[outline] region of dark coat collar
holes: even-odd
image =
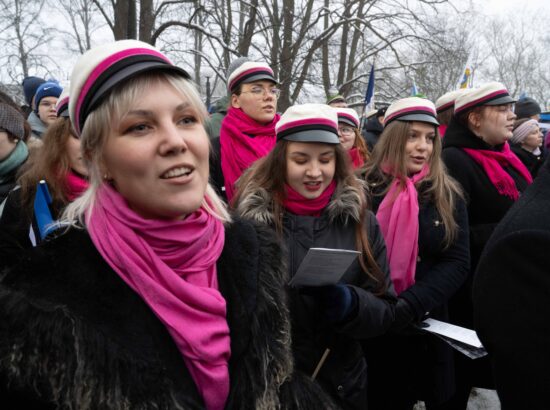
[[[474,134],[470,129],[458,123],[458,121],[454,118],[453,118],[447,129],[443,142],[443,148],[453,147],[460,148],[467,148],[479,150],[485,150],[502,151],[503,144],[498,145],[493,147],[485,142],[479,137]]]

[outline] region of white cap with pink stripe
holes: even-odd
[[[352,108],[334,108],[337,112],[338,118],[338,123],[344,123],[353,127],[359,128],[360,124],[359,118],[357,112]]]
[[[87,117],[109,94],[112,89],[120,83],[145,72],[156,70],[170,71],[190,80],[189,74],[184,70],[175,66],[167,57],[154,47],[144,42],[133,40],[123,40],[107,44],[91,49],[81,56],[73,69],[71,77],[71,89],[69,103],[69,111],[74,130],[80,135]]]
[[[242,83],[250,83],[255,81],[266,80],[277,84],[273,71],[266,63],[248,61],[243,63],[232,71],[227,80],[228,89],[232,94]]]
[[[437,126],[439,124],[436,117],[436,110],[433,102],[423,98],[415,97],[408,97],[393,102],[387,109],[384,119],[384,126],[387,126],[391,122],[395,120],[406,121],[416,121],[429,123]]]
[[[454,108],[455,101],[458,96],[467,91],[467,89],[458,89],[446,93],[441,96],[436,100],[435,105],[437,113],[441,113],[451,108]]]
[[[332,144],[339,144],[338,131],[338,118],[336,110],[329,106],[324,104],[304,104],[289,107],[282,115],[275,128],[277,136],[277,141],[283,140],[299,142],[314,142]]]
[[[498,82],[490,82],[476,89],[470,89],[466,92],[458,96],[455,100],[455,116],[461,112],[477,107],[485,105],[494,106],[514,103],[517,101],[510,96],[509,92],[503,84]]]

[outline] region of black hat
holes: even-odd
[[[539,104],[533,99],[529,97],[525,97],[518,101],[515,105],[514,111],[518,118],[519,119],[523,118],[527,118],[541,113],[541,109]]]

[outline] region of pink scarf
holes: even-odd
[[[222,410],[229,393],[228,361],[230,356],[230,342],[228,325],[226,319],[226,303],[218,288],[216,264],[224,245],[225,234],[223,224],[201,208],[181,221],[144,219],[131,210],[122,196],[106,183],[98,189],[96,202],[87,222],[88,231],[95,246],[105,260],[119,275],[149,306],[166,327],[182,355],[208,410]]]
[[[334,179],[327,187],[320,196],[314,199],[308,199],[293,189],[290,185],[286,184],[285,185],[287,193],[287,197],[283,204],[284,207],[293,214],[303,216],[312,216],[319,217],[328,204],[336,188],[336,183]]]
[[[447,125],[442,124],[440,125],[439,126],[439,133],[441,138],[443,138],[445,135],[446,131],[448,127]]]
[[[66,185],[67,193],[66,191],[67,199],[71,202],[78,198],[88,187],[88,181],[81,176],[75,173],[74,171],[70,170],[66,176]]]
[[[275,126],[280,117],[277,113],[273,119],[268,125],[263,125],[255,121],[246,114],[240,109],[230,108],[222,123],[220,131],[221,159],[221,165],[224,178],[227,199],[230,201],[234,194],[234,184],[241,175],[252,163],[268,154],[274,148],[276,141]]]
[[[361,167],[364,163],[364,159],[363,158],[356,147],[354,147],[347,151],[349,155],[354,169]]]
[[[500,195],[506,196],[515,201],[519,198],[519,192],[512,177],[503,169],[503,166],[511,166],[517,170],[520,174],[529,184],[533,181],[531,175],[525,166],[510,149],[509,145],[506,141],[501,152],[486,150],[479,150],[464,148],[462,149],[480,165],[481,165],[491,182],[495,187]]]
[[[410,178],[406,178],[404,187],[402,191],[400,179],[395,178],[380,205],[376,216],[378,220],[386,243],[391,277],[398,295],[415,283],[415,275],[418,252],[418,243],[419,227],[418,216],[419,212],[418,195],[415,184],[426,176],[429,172],[429,168],[426,164],[422,170]]]

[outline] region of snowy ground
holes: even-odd
[[[469,401],[467,410],[500,410],[500,403],[497,395],[494,390],[478,389],[473,389]],[[424,410],[425,408],[423,403],[420,403],[415,406],[415,410]]]

